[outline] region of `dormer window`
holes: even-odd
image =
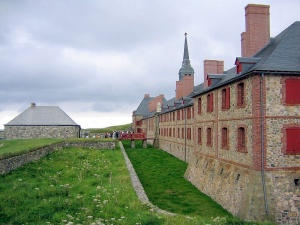
[[[260,61],[260,58],[251,58],[241,57],[237,57],[235,62],[236,68],[236,73],[238,76],[241,72],[242,73],[249,71],[256,63]]]
[[[236,73],[238,74],[242,72],[242,66],[238,61],[238,64],[236,66]]]

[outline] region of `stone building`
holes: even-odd
[[[66,113],[57,106],[37,106],[33,102],[30,107],[6,124],[4,126],[4,131],[5,139],[20,139],[43,138],[76,138],[80,137],[80,125],[76,124]]]
[[[269,6],[251,4],[245,7],[246,31],[241,34],[241,57],[236,57],[234,67],[225,72],[222,60],[204,60],[204,83],[194,86],[194,74],[191,68],[188,53],[187,39],[185,35],[184,55],[182,67],[179,72],[179,79],[176,83],[176,96],[163,104],[161,112],[147,112],[137,124],[141,124],[139,129],[147,134],[149,127],[142,126],[152,120],[157,121],[153,129],[159,131],[155,137],[159,140],[159,147],[181,159],[188,162],[188,168],[184,176],[200,190],[210,196],[231,213],[243,219],[256,220],[268,219],[280,224],[295,224],[300,223],[300,77],[300,22],[295,22],[274,38],[270,38]]]

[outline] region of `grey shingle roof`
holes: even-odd
[[[19,125],[30,126],[34,125],[39,126],[43,125],[47,126],[52,125],[61,125],[76,126],[80,126],[72,120],[64,111],[57,106],[31,106],[23,112],[6,124],[4,125],[7,126],[14,126]]]
[[[300,21],[295,22],[274,38],[272,38],[269,44],[265,46],[262,50],[256,53],[253,57],[258,57],[262,59],[251,69],[254,70],[281,71],[300,71]]]

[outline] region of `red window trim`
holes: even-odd
[[[201,97],[199,97],[197,103],[198,101],[198,114],[201,114],[202,112],[202,102]]]
[[[237,108],[240,108],[245,107],[246,103],[246,92],[245,83],[243,82],[241,82],[237,84]]]
[[[285,80],[285,101],[286,105],[300,105],[300,79],[294,78],[288,78],[286,79]]]
[[[197,141],[198,139],[198,144],[202,144],[202,128],[198,128],[197,130],[198,130],[197,134],[198,136]]]
[[[289,140],[288,133],[289,130],[299,130],[300,133],[300,125],[298,124],[287,124],[283,126],[282,131],[283,136],[282,141],[283,145],[282,149],[282,153],[285,155],[300,155],[300,150],[296,152],[293,152],[288,150],[289,144],[288,145]]]
[[[213,97],[213,93],[211,93],[207,95],[207,112],[209,113],[213,112],[214,108],[214,104],[213,106],[214,101]]]
[[[230,87],[229,87],[222,89],[221,93],[222,101],[222,110],[228,110],[230,107]]]
[[[223,127],[221,130],[221,147],[224,149],[229,149],[229,131],[227,127]]]
[[[237,152],[246,153],[247,153],[247,141],[246,128],[243,126],[239,126],[237,130]]]
[[[207,146],[212,147],[212,128],[207,128],[207,138],[206,142]]]

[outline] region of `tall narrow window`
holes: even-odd
[[[300,79],[286,79],[285,84],[286,82],[286,103],[291,105],[296,104],[300,104]]]
[[[245,96],[244,83],[239,83],[237,86],[237,105],[240,106],[244,106],[245,104]]]
[[[177,120],[180,120],[180,110],[178,110],[177,113]]]
[[[237,151],[240,152],[247,152],[246,149],[246,139],[245,128],[243,127],[239,127],[238,129],[238,133],[237,136],[238,134],[237,142],[238,140],[237,147]]]
[[[207,112],[213,112],[213,93],[211,93],[207,95]]]
[[[177,137],[180,138],[180,128],[178,128],[177,131]]]
[[[191,108],[189,106],[187,109],[187,119],[190,119],[191,117]]]
[[[222,127],[221,134],[222,141],[221,143],[223,148],[227,148],[228,146],[228,130],[225,126],[223,129]]]
[[[184,128],[182,128],[182,139],[184,139]]]
[[[291,128],[287,128],[286,130],[287,140],[286,138],[287,144],[286,142],[287,147],[286,152],[288,154],[299,154],[300,152],[300,128],[298,127],[293,127]]]
[[[211,128],[207,128],[207,146],[212,146],[212,133]]]
[[[202,142],[202,129],[200,128],[198,128],[198,133],[197,131],[198,135],[198,144],[201,144]]]
[[[190,140],[191,138],[191,128],[187,128],[187,139]]]
[[[201,114],[202,110],[202,103],[201,98],[198,98],[198,114]]]
[[[230,107],[230,88],[228,87],[224,89],[223,89],[221,93],[222,95],[222,109],[229,109]]]

